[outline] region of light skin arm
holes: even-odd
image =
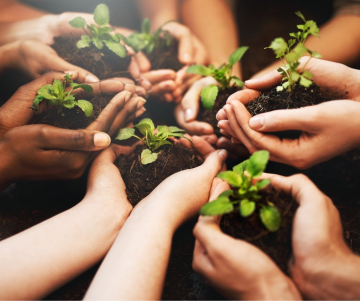
[[[305,44],[310,50],[314,50],[322,55],[322,59],[340,63],[350,66],[359,61],[360,57],[360,32],[357,30],[360,26],[360,17],[355,15],[338,15],[320,28],[320,38],[312,36],[308,38]],[[283,65],[280,61],[276,61],[253,76],[253,78],[258,78],[275,69]]]
[[[40,299],[88,269],[102,258],[111,246],[132,208],[126,199],[125,186],[121,178],[119,171],[113,162],[121,150],[118,146],[109,148],[98,156],[92,166],[89,174],[87,194],[83,200],[76,206],[54,217],[19,234],[0,242],[0,269],[7,272],[0,279],[0,299]]]
[[[0,4],[0,22],[13,22],[30,19],[41,17],[43,15],[47,13],[45,12],[40,10],[26,5],[18,2],[19,1],[13,0],[2,0]]]

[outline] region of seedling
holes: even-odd
[[[116,139],[119,140],[125,140],[134,137],[138,139],[144,143],[148,147],[142,151],[141,157],[141,161],[143,165],[149,164],[157,160],[159,153],[155,153],[161,146],[168,145],[174,145],[167,139],[172,137],[179,138],[184,138],[190,141],[189,139],[184,136],[185,131],[175,126],[168,127],[163,125],[161,126],[157,126],[156,130],[153,122],[150,118],[146,118],[141,120],[138,124],[134,126],[135,128],[126,128],[120,130]],[[136,127],[144,136],[144,138],[141,138],[135,135],[135,129]]]
[[[114,34],[110,34],[114,29],[108,26],[110,17],[109,11],[108,7],[104,4],[99,4],[96,8],[94,12],[94,19],[97,25],[93,24],[90,25],[86,24],[86,20],[81,17],[77,17],[69,22],[72,27],[82,29],[84,30],[85,34],[81,36],[81,40],[77,41],[77,46],[79,49],[88,47],[92,44],[100,50],[105,46],[112,51],[121,58],[125,58],[127,54],[126,48],[121,44],[121,40],[127,44],[127,40],[122,34],[118,33]]]
[[[141,33],[135,33],[131,35],[127,38],[128,44],[136,52],[144,50],[149,54],[152,53],[155,48],[169,47],[171,43],[172,38],[168,31],[162,30],[162,26],[151,35],[151,23],[148,19],[144,19],[142,23],[141,29]]]
[[[270,183],[270,180],[266,179],[261,180],[253,184],[253,179],[259,177],[265,169],[269,158],[269,153],[266,151],[259,151],[255,153],[247,160],[234,167],[232,171],[220,172],[217,177],[222,179],[228,182],[232,189],[224,192],[214,201],[206,204],[201,208],[200,213],[201,215],[210,216],[227,214],[234,211],[236,205],[242,217],[246,218],[252,215],[255,211],[257,207],[260,208],[259,213],[260,218],[263,224],[269,231],[274,232],[280,228],[281,222],[281,216],[277,208],[272,203],[262,204],[258,202],[261,198],[259,191]],[[243,174],[246,170],[247,175]]]
[[[219,91],[219,89],[228,89],[235,85],[236,85],[240,88],[242,88],[244,84],[238,77],[232,75],[232,70],[234,65],[241,60],[241,59],[247,50],[249,48],[245,46],[239,48],[234,52],[231,55],[227,63],[218,68],[216,68],[213,64],[208,67],[201,65],[194,65],[188,68],[186,72],[206,76],[212,76],[219,84],[219,86],[212,84],[204,88],[201,93],[201,100],[206,110],[212,110]]]
[[[288,34],[295,39],[289,39],[287,43],[283,38],[276,38],[268,48],[272,49],[276,55],[276,58],[280,58],[284,65],[276,71],[280,72],[284,76],[282,80],[283,81],[282,85],[277,87],[278,92],[282,91],[285,89],[290,92],[293,90],[297,83],[307,88],[311,86],[313,82],[312,81],[313,76],[311,72],[307,70],[304,70],[306,66],[312,57],[321,58],[322,56],[315,51],[312,51],[303,45],[310,34],[319,38],[319,29],[314,21],[311,20],[307,21],[299,11],[295,14],[300,17],[305,23],[296,26],[300,31]],[[299,72],[298,68],[300,64],[299,59],[306,54],[311,56]]]
[[[44,100],[44,99],[48,101],[49,105],[53,105],[66,108],[71,109],[77,106],[82,109],[87,117],[91,117],[93,110],[93,105],[89,101],[85,100],[75,100],[74,94],[70,94],[76,89],[81,88],[87,92],[92,93],[93,89],[91,86],[83,84],[78,84],[73,82],[71,78],[72,76],[68,74],[65,74],[63,83],[60,79],[55,79],[52,85],[50,84],[45,85],[39,89],[31,107],[30,108],[36,111],[39,103]],[[67,85],[72,89],[66,90]]]

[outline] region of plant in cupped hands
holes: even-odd
[[[237,205],[241,216],[246,218],[252,215],[255,211],[257,207],[260,207],[259,214],[262,223],[269,231],[274,232],[280,228],[281,222],[281,216],[277,208],[271,203],[263,204],[258,201],[262,198],[258,191],[270,184],[270,180],[266,179],[261,180],[253,184],[253,180],[261,175],[265,169],[269,158],[269,153],[266,151],[257,151],[247,160],[234,167],[232,171],[220,172],[217,177],[222,179],[228,182],[232,189],[224,192],[215,200],[203,206],[200,211],[200,215],[208,216],[223,215],[232,212]]]
[[[235,85],[242,89],[244,83],[237,77],[232,75],[232,70],[234,65],[239,62],[249,47],[243,46],[234,51],[229,58],[227,63],[217,68],[213,64],[208,67],[201,65],[194,65],[188,68],[187,71],[189,73],[196,74],[204,76],[212,76],[219,84],[219,86],[212,84],[204,88],[201,93],[201,100],[206,110],[211,110],[213,107],[219,91],[219,89],[228,89]]]
[[[93,106],[90,101],[84,100],[76,100],[74,94],[70,94],[75,90],[80,88],[84,90],[89,93],[93,93],[93,89],[91,86],[84,84],[80,84],[74,83],[71,78],[73,75],[65,74],[63,83],[59,78],[54,80],[53,84],[49,84],[45,85],[39,89],[31,107],[30,108],[36,111],[38,106],[43,100],[47,100],[50,105],[58,106],[62,111],[62,108],[72,109],[76,106],[82,109],[87,117],[91,117],[93,110]],[[71,87],[66,91],[67,86]]]
[[[125,140],[134,137],[138,139],[144,143],[147,147],[147,149],[144,149],[141,154],[141,161],[143,165],[149,164],[157,160],[158,156],[161,152],[157,153],[154,152],[160,148],[160,147],[166,145],[170,146],[174,144],[167,139],[172,138],[184,138],[190,141],[189,139],[184,136],[185,131],[175,126],[167,126],[163,125],[157,126],[156,130],[153,122],[150,118],[146,118],[141,120],[138,124],[134,126],[135,128],[126,128],[120,130],[116,139],[119,140]],[[135,129],[136,127],[144,136],[144,138],[141,138],[135,135]]]
[[[272,42],[270,46],[265,48],[265,49],[269,48],[273,50],[276,55],[276,58],[280,58],[283,63],[283,66],[277,70],[284,76],[282,80],[283,81],[282,85],[277,87],[278,92],[286,89],[290,92],[293,90],[297,83],[307,88],[312,85],[312,74],[309,70],[304,70],[307,64],[311,59],[312,57],[321,58],[321,55],[316,52],[311,50],[304,46],[304,44],[309,35],[319,37],[319,29],[314,21],[311,20],[307,21],[299,11],[295,14],[300,17],[305,23],[296,26],[300,31],[288,34],[295,39],[289,39],[287,43],[283,38],[277,38]],[[309,59],[299,72],[298,69],[300,64],[299,59],[306,54],[310,55]]]
[[[151,35],[151,23],[148,19],[144,19],[141,26],[141,32],[137,33],[134,33],[127,38],[128,45],[133,48],[134,51],[137,52],[144,50],[149,54],[152,53],[155,48],[161,48],[164,46],[169,47],[171,43],[172,38],[168,31],[162,29],[162,26],[158,29]]]
[[[127,44],[127,40],[121,33],[111,34],[114,29],[108,26],[110,17],[109,11],[108,7],[104,4],[99,4],[96,8],[94,12],[94,20],[97,25],[94,24],[88,25],[83,17],[77,17],[70,21],[69,23],[72,27],[82,29],[84,30],[85,34],[81,36],[81,40],[77,41],[77,46],[79,49],[88,47],[92,44],[100,50],[105,46],[112,51],[121,58],[125,58],[127,54],[126,48],[121,44],[121,40]],[[96,56],[95,59],[100,60],[102,56]]]

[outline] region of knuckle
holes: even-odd
[[[294,163],[292,163],[294,167],[296,167],[298,169],[303,170],[307,169],[312,166],[311,165],[308,159],[301,157],[297,158],[296,158],[291,161]]]
[[[72,135],[71,140],[74,146],[80,149],[83,149],[87,147],[87,143],[86,134],[84,132],[80,131],[75,131]]]

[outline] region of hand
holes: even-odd
[[[226,158],[227,154],[225,150],[215,151],[213,147],[204,140],[198,137],[194,136],[190,138],[194,142],[194,147],[205,160],[203,164],[197,168],[181,171],[171,176],[165,180],[147,197],[136,206],[137,210],[156,210],[155,215],[161,215],[164,219],[164,223],[174,230],[186,220],[194,216],[207,201],[209,196],[212,181],[222,167]],[[190,146],[190,143],[181,138],[183,144]]]
[[[271,185],[278,190],[282,190],[286,193],[291,193],[293,197],[299,204],[293,223],[293,231],[292,240],[294,260],[291,270],[292,277],[302,294],[308,299],[318,300],[323,299],[330,299],[334,300],[339,299],[358,299],[360,295],[359,274],[360,261],[359,257],[353,254],[346,245],[343,238],[343,232],[339,212],[328,197],[321,192],[308,178],[303,175],[297,175],[286,178],[279,176],[273,176],[271,179]]]
[[[285,276],[271,259],[264,253],[256,247],[244,241],[230,237],[222,232],[219,225],[220,220],[216,217],[200,217],[194,229],[194,235],[196,239],[193,260],[193,269],[212,286],[224,296],[231,300],[280,299],[284,300],[289,299],[302,299],[295,286],[289,278]],[[223,192],[230,189],[229,185],[219,179],[214,179],[210,200],[214,200]]]
[[[216,80],[211,77],[206,77],[194,83],[187,93],[185,95],[181,103],[176,107],[175,112],[176,119],[179,125],[186,130],[189,134],[194,135],[210,135],[214,133],[214,130],[210,124],[203,122],[197,121],[195,120],[197,116],[199,111],[200,101],[200,97],[202,89],[211,84],[217,84]]]
[[[39,111],[34,111],[28,108],[32,105],[33,100],[37,94],[37,90],[44,85],[47,84],[53,83],[54,79],[63,79],[65,73],[57,72],[50,72],[19,88],[15,94],[0,108],[0,138],[9,130],[15,127],[22,126],[31,123],[35,116],[47,110],[48,108],[47,102],[42,102],[39,107]],[[139,103],[139,108],[134,110],[141,110],[145,100],[139,97],[135,96],[135,86],[129,84],[125,84],[118,80],[105,80],[100,82],[90,84],[93,88],[95,94],[104,93],[117,93],[126,90],[123,94],[118,94],[119,96],[113,99],[102,113],[102,122],[108,123],[110,115],[112,119],[110,124],[104,124],[98,129],[94,129],[101,131],[101,128],[106,128],[112,126],[111,136],[118,125],[117,121],[112,125],[115,117],[114,113],[120,112],[119,118],[130,119],[121,121],[130,122],[135,112],[131,111],[133,109],[133,102]],[[72,79],[76,82],[79,75],[79,72],[68,71],[67,73],[73,75]],[[125,99],[126,101],[133,95],[133,100],[126,105],[127,107],[122,111],[125,105]],[[106,113],[115,105],[115,110],[113,110],[111,114]],[[76,96],[84,96],[84,91],[76,91],[80,93]],[[95,124],[99,124],[96,120]],[[100,115],[98,119],[100,121]],[[121,119],[115,119],[119,121]]]

